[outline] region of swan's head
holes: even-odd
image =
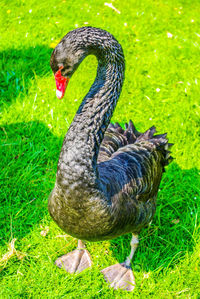
[[[86,56],[92,54],[96,56],[98,60],[100,66],[105,66],[109,60],[110,64],[119,64],[121,69],[124,73],[124,57],[122,49],[120,45],[114,37],[109,33],[103,30],[98,28],[88,27],[82,27],[69,32],[60,42],[56,47],[53,52],[51,56],[50,64],[55,76],[57,91],[56,93],[58,98],[62,98],[63,97],[69,80],[78,67],[79,65]]]
[[[50,64],[55,76],[56,84],[57,89],[56,92],[57,97],[61,99],[64,95],[69,80],[78,67],[81,62],[85,57],[87,55],[87,51],[86,50],[81,48],[79,44],[68,34],[67,34],[56,47],[53,52],[51,56]]]

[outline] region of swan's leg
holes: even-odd
[[[84,243],[80,240],[78,240],[78,245],[77,249],[73,251],[58,258],[55,262],[56,265],[60,268],[62,268],[63,267],[67,272],[72,273],[78,272],[79,273],[85,269],[92,266],[90,265],[92,264],[89,252],[85,249],[85,247]]]
[[[131,251],[129,256],[126,259],[124,263],[126,266],[127,267],[131,268],[129,267],[131,267],[131,262],[135,252],[137,248],[139,243],[138,236],[139,235],[132,235],[131,244],[130,242],[131,247]]]
[[[120,264],[116,264],[106,268],[101,271],[104,275],[105,279],[111,284],[109,285],[115,289],[116,289],[120,288],[128,291],[132,291],[135,287],[135,280],[131,267],[131,261],[136,250],[139,242],[138,237],[138,235],[133,235],[131,241],[130,246],[131,244],[131,250],[130,255],[126,258],[125,262]]]

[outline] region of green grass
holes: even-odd
[[[129,251],[129,235],[110,241],[86,244],[93,260],[93,267],[77,275],[70,275],[54,266],[54,261],[58,256],[68,252],[76,247],[76,240],[66,235],[54,224],[47,211],[47,198],[54,184],[58,158],[64,136],[81,101],[94,79],[97,63],[94,57],[87,58],[70,81],[65,97],[61,102],[55,98],[55,83],[49,64],[52,49],[67,32],[78,26],[90,25],[103,28],[112,33],[122,44],[126,58],[126,78],[122,93],[112,120],[123,124],[132,118],[138,130],[144,131],[154,124],[159,133],[167,131],[170,142],[174,142],[173,151],[174,162],[166,169],[159,191],[157,210],[152,225],[141,233],[139,247],[132,263],[137,284],[133,298],[200,298],[200,254],[199,222],[200,200],[200,36],[199,1],[179,0],[111,1],[121,14],[104,5],[104,1],[60,0],[39,1],[31,0],[2,1],[0,21],[1,41],[0,49],[1,63],[0,154],[1,171],[0,177],[0,298],[132,298],[134,294],[128,294],[123,291],[113,291],[105,282],[100,270],[107,266],[124,260]]]

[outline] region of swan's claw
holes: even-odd
[[[72,273],[78,272],[79,273],[83,271],[85,269],[89,267],[91,267],[92,264],[89,252],[85,249],[77,249],[69,253],[58,258],[55,262],[56,265],[60,268],[62,268],[63,267],[67,272]]]
[[[123,264],[116,264],[106,268],[101,271],[104,275],[106,281],[109,282],[111,287],[115,289],[123,289],[127,291],[133,291],[133,290],[135,287],[135,279],[133,273],[131,269],[125,266],[125,263],[121,263]]]

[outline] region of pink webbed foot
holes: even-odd
[[[125,263],[120,263],[122,264],[116,264],[106,268],[101,271],[104,275],[105,280],[110,283],[110,286],[115,289],[123,289],[127,291],[133,291],[133,290],[135,287],[135,279],[132,271],[131,268],[126,266]]]
[[[55,262],[56,265],[60,268],[64,268],[67,272],[72,273],[79,273],[83,271],[85,269],[91,267],[92,264],[89,252],[85,249],[77,249],[73,251],[58,258]]]

